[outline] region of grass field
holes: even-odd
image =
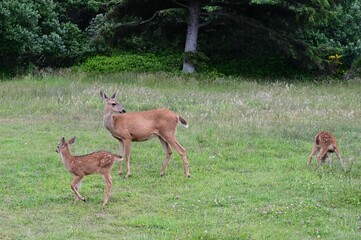
[[[361,81],[314,83],[259,82],[233,79],[211,79],[168,76],[164,74],[121,74],[94,76],[78,73],[61,72],[37,77],[29,76],[0,82],[0,220],[0,239],[318,239],[361,239]],[[113,181],[112,197],[106,207],[101,206],[104,195],[105,186],[101,175],[88,176],[84,179],[81,194],[88,199],[73,206],[73,194],[70,188],[72,177],[66,170],[55,151],[59,138],[77,136],[77,142],[71,147],[75,156],[101,150],[119,153],[118,143],[102,125],[103,103],[99,95],[101,89],[110,95],[118,90],[118,98],[129,112],[164,107],[174,110],[189,121],[190,128],[178,127],[177,138],[187,151],[190,168],[191,178],[185,178],[181,159],[175,151],[164,178],[160,177],[160,171],[165,155],[158,139],[132,144],[131,177],[127,179],[117,174],[118,163],[112,171]],[[326,164],[317,169],[315,159],[311,167],[306,166],[314,135],[321,130],[330,130],[336,135],[343,159],[347,162],[347,172],[343,171],[335,155],[333,165]]]

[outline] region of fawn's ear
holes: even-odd
[[[74,143],[76,139],[75,135],[74,137],[69,140],[68,142],[70,145]]]
[[[104,100],[108,100],[109,99],[106,94],[102,91],[100,91],[100,95]]]
[[[65,143],[65,139],[66,138],[62,137],[59,142],[60,145],[64,145]]]
[[[111,98],[111,99],[115,99],[116,95],[116,93],[114,93]]]

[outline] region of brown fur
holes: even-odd
[[[335,136],[331,133],[326,131],[323,131],[318,133],[315,137],[314,141],[314,145],[308,160],[307,165],[310,165],[314,155],[318,152],[319,152],[318,156],[317,157],[318,162],[318,166],[328,158],[328,153],[332,153],[334,152],[339,160],[343,168],[345,168],[344,164],[342,160],[336,140]],[[331,162],[332,164],[332,159]]]
[[[164,175],[172,153],[170,146],[177,150],[183,160],[185,175],[190,178],[187,158],[185,149],[178,142],[175,137],[178,122],[180,122],[186,127],[188,127],[186,120],[174,112],[164,108],[138,112],[126,113],[124,108],[119,102],[115,100],[115,94],[109,99],[105,93],[100,92],[101,97],[105,100],[104,114],[103,118],[105,127],[110,131],[113,137],[119,140],[120,144],[120,149],[121,155],[125,155],[126,161],[126,177],[130,177],[130,155],[131,143],[134,142],[145,141],[156,136],[158,137],[166,153],[166,157],[161,172],[161,176]],[[122,172],[122,166],[120,163],[119,170],[120,175]]]
[[[74,177],[74,178],[71,184],[71,189],[74,191],[75,197],[74,205],[79,199],[85,201],[85,198],[80,195],[79,191],[81,183],[83,177],[95,173],[99,173],[103,175],[106,185],[106,194],[103,202],[103,206],[105,206],[110,198],[112,182],[112,178],[110,172],[112,168],[115,161],[117,160],[121,161],[123,157],[104,151],[100,151],[91,153],[86,155],[78,156],[74,156],[71,154],[69,146],[75,142],[75,137],[66,142],[64,136],[60,141],[57,147],[56,151],[61,154],[62,160],[64,164],[67,169]]]

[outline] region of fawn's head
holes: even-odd
[[[72,138],[67,142],[66,142],[64,137],[61,138],[57,147],[56,151],[57,153],[61,153],[67,150],[68,150],[69,146],[70,145],[74,143],[76,139],[75,135],[73,138]]]
[[[100,96],[104,99],[105,103],[105,110],[108,112],[114,112],[121,113],[125,113],[126,111],[122,105],[116,100],[115,99],[116,93],[114,93],[112,97],[109,98],[104,92],[100,91]]]

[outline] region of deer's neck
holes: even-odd
[[[110,131],[114,129],[114,122],[113,117],[114,113],[112,112],[105,112],[103,118],[103,123],[106,128]]]
[[[68,150],[61,153],[61,155],[62,161],[65,166],[67,169],[71,169],[73,157],[70,152],[70,150]]]

